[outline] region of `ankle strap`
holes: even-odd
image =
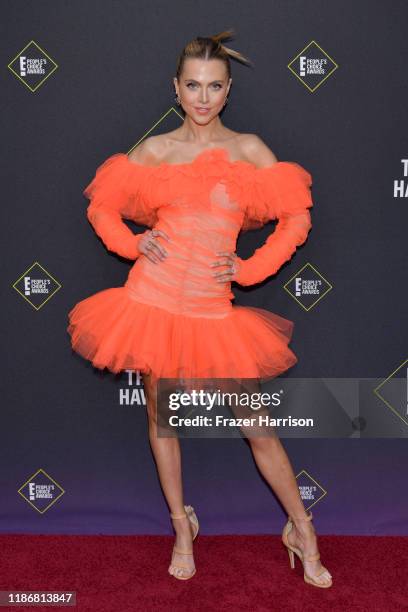
[[[179,554],[189,555],[193,555],[193,551],[185,551],[176,547],[177,546],[173,546],[174,553],[175,552]]]
[[[171,518],[174,519],[179,519],[184,518],[188,515],[186,513],[180,514],[178,515],[170,513]]]
[[[305,517],[298,518],[289,516],[288,519],[292,521],[302,521],[300,520],[308,521],[312,520],[313,516],[311,511],[309,511],[309,514]]]

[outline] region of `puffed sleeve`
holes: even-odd
[[[125,153],[116,153],[104,161],[97,169],[94,177],[83,192],[84,196],[90,200],[87,210],[87,217],[97,234],[102,240],[108,250],[128,259],[136,259],[140,254],[138,246],[143,233],[135,234],[122,220],[127,219],[150,226],[154,223],[154,214],[142,196],[141,191],[142,183],[149,168],[131,163]]]
[[[311,217],[309,210],[313,205],[311,193],[312,178],[309,172],[295,162],[279,162],[267,167],[256,169],[254,179],[251,201],[248,205],[243,223],[244,230],[262,226],[269,220],[278,220],[275,228],[262,246],[256,250],[251,258],[244,260],[238,257],[238,272],[233,279],[241,285],[246,286],[259,283],[269,276],[276,273],[286,261],[290,260],[299,245],[304,243],[312,226]]]

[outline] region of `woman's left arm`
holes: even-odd
[[[305,210],[304,212],[293,214],[289,212],[283,212],[274,231],[260,248],[258,248],[250,258],[245,260],[237,257],[237,266],[238,270],[233,279],[241,285],[246,286],[261,282],[271,275],[276,273],[286,261],[290,260],[298,247],[305,242],[312,225],[309,211]]]
[[[312,177],[304,168],[295,162],[278,162],[269,167],[256,170],[258,186],[255,195],[263,194],[262,198],[253,203],[251,207],[255,218],[266,220],[279,219],[274,231],[267,239],[263,246],[257,249],[249,259],[244,260],[236,256],[236,265],[237,271],[232,279],[242,285],[246,286],[259,283],[269,276],[276,273],[286,261],[290,260],[299,245],[304,243],[312,226],[311,217],[309,210],[313,205],[310,188],[312,183]]]

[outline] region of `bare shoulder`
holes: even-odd
[[[242,145],[242,150],[247,160],[260,168],[270,166],[276,163],[278,160],[273,152],[257,134],[243,134],[241,139]]]
[[[128,158],[131,162],[146,165],[157,165],[159,162],[163,154],[164,144],[164,140],[162,135],[153,136],[147,137],[128,154]]]

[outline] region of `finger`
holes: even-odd
[[[227,261],[218,261],[210,264],[211,267],[216,267],[228,265],[229,262]]]
[[[149,252],[147,256],[149,260],[153,262],[154,263],[160,263],[161,260],[152,252]]]
[[[151,243],[153,246],[153,247],[158,249],[163,255],[167,255],[168,253],[164,247],[159,242],[155,240],[156,236],[153,236],[153,239]],[[155,232],[159,232],[161,230],[155,230]]]
[[[166,250],[160,244],[160,243],[155,241],[154,237],[149,239],[146,245],[146,249],[150,252],[154,252],[159,256],[162,258],[168,254]]]
[[[225,264],[223,263],[215,263],[214,266],[215,267],[223,265],[224,267],[227,266],[228,266],[229,270],[228,271],[234,273],[235,269],[235,263],[233,262],[226,262]],[[223,271],[213,272],[214,276],[219,276],[219,275],[224,273],[227,272],[226,270],[221,270]]]
[[[231,259],[232,254],[227,252],[225,253],[217,253],[215,254],[219,257],[225,257],[227,261],[230,261]]]
[[[221,276],[225,273],[225,269],[224,271],[216,272],[212,275],[216,278],[219,278]]]
[[[154,229],[155,235],[160,235],[165,238],[169,241],[171,241],[170,237],[163,231],[158,229]]]
[[[221,265],[232,265],[232,263],[236,260],[232,258],[230,253],[226,254],[226,255],[224,260],[219,260],[216,262],[214,262],[214,265],[218,266]]]
[[[229,273],[225,273],[225,274],[221,276],[216,279],[216,282],[223,283],[227,282],[231,280],[231,276]]]
[[[223,271],[214,274],[214,278],[217,280],[221,278],[226,278],[232,274],[231,271]]]
[[[166,250],[158,243],[153,243],[152,248],[152,252],[154,252],[160,259],[164,259],[167,255],[168,254]]]

